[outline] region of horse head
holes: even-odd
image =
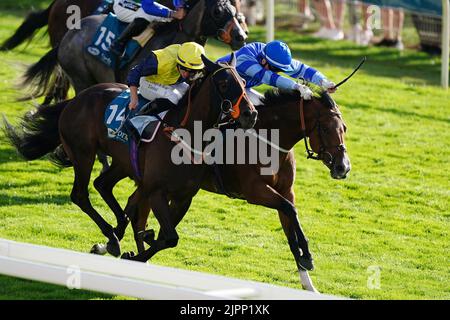
[[[238,121],[243,129],[250,129],[255,125],[258,113],[248,98],[246,94],[244,83],[238,74],[235,68],[236,62],[235,56],[233,53],[230,60],[228,63],[218,64],[202,56],[207,74],[204,81],[210,81],[212,88],[212,98],[211,105],[220,106],[219,111],[220,115],[226,115],[225,119],[229,119],[231,121]]]
[[[309,158],[320,160],[329,168],[332,178],[337,179],[344,179],[351,168],[350,162],[344,142],[344,138],[347,128],[343,120],[342,115],[337,105],[327,92],[322,92],[318,97],[314,97],[309,103],[309,107],[304,112],[306,136],[308,136],[312,151],[318,155],[315,155],[310,151],[305,139],[306,148]]]
[[[329,94],[325,92],[315,96],[310,100],[304,100],[297,91],[268,90],[265,95],[264,103],[266,107],[259,108],[262,127],[267,128],[280,129],[280,146],[282,146],[284,152],[288,152],[295,144],[304,139],[308,159],[320,160],[329,168],[331,176],[336,179],[344,179],[351,168],[349,159],[344,142],[346,127],[338,107]]]
[[[196,1],[190,1],[191,7],[188,14],[183,22],[183,28],[187,33],[201,37],[214,37],[230,46],[232,50],[236,50],[244,46],[247,38],[247,35],[236,18],[237,16],[236,9],[230,0],[198,0]]]

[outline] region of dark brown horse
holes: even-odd
[[[57,47],[68,30],[67,21],[74,12],[67,9],[75,4],[80,10],[80,18],[86,17],[92,14],[101,4],[103,0],[54,0],[46,9],[37,11],[30,12],[24,21],[10,38],[6,39],[0,47],[0,51],[11,50],[27,40],[31,41],[37,30],[47,25],[50,43],[53,48]],[[244,31],[248,34],[249,30],[242,13],[240,0],[233,1],[237,11],[236,17]],[[171,7],[172,1],[164,0],[159,2]]]
[[[236,11],[229,0],[214,1],[210,0],[190,0],[191,5],[186,16],[181,22],[175,21],[161,25],[156,31],[156,33],[135,58],[125,67],[121,71],[112,69],[92,56],[86,49],[90,44],[96,33],[98,28],[105,19],[106,15],[94,15],[84,18],[80,22],[80,28],[67,31],[58,47],[53,48],[36,63],[28,68],[24,77],[24,85],[28,86],[31,90],[30,94],[22,99],[36,98],[45,95],[44,104],[50,104],[53,100],[57,102],[66,99],[69,86],[68,77],[77,94],[88,87],[98,83],[117,82],[124,83],[130,69],[144,59],[153,50],[160,49],[174,43],[183,43],[189,41],[195,41],[204,45],[208,37],[214,37],[230,45],[230,47],[236,49],[244,45],[247,36],[236,19]]]
[[[206,167],[202,166],[175,165],[171,160],[171,152],[174,143],[161,130],[152,143],[141,145],[139,162],[142,169],[142,179],[136,177],[131,165],[127,145],[110,140],[103,120],[105,109],[113,99],[128,87],[120,84],[100,84],[83,91],[76,98],[51,106],[41,106],[35,114],[24,116],[22,130],[17,130],[6,122],[5,131],[11,142],[25,159],[31,160],[39,158],[56,150],[52,157],[62,165],[69,163],[74,166],[75,179],[70,199],[91,217],[108,239],[107,251],[114,256],[120,256],[120,242],[130,218],[149,210],[148,203],[152,203],[153,211],[161,226],[160,237],[144,255],[148,259],[161,249],[176,246],[178,238],[175,228],[178,221],[174,221],[168,205],[178,207],[177,216],[182,216],[188,209],[192,198],[199,189]],[[194,91],[181,104],[181,110],[170,110],[166,116],[165,122],[175,125],[181,123],[186,130],[193,132],[193,121],[201,121],[205,130],[212,127],[220,117],[228,103],[232,102],[233,107],[229,113],[231,118],[239,122],[243,128],[251,128],[255,123],[257,113],[246,97],[242,81],[234,68],[235,60],[230,61],[230,65],[218,65],[203,57],[208,74],[202,82],[194,85]],[[116,229],[108,224],[92,206],[89,199],[88,187],[96,153],[99,149],[112,157],[112,165],[94,181],[94,185],[118,219]],[[137,182],[137,189],[130,197],[124,212],[111,192],[114,185],[128,175]],[[183,121],[179,120],[184,115]],[[61,143],[63,148],[58,147]]]
[[[312,149],[328,168],[333,179],[345,179],[350,169],[350,161],[347,154],[344,142],[346,127],[338,107],[328,94],[324,93],[310,101],[302,101],[296,92],[288,92],[268,91],[265,96],[265,106],[259,108],[258,121],[255,126],[256,132],[261,129],[274,129],[279,130],[280,142],[273,150],[278,153],[280,166],[278,171],[270,175],[261,175],[262,163],[241,165],[237,164],[220,165],[220,184],[213,170],[208,171],[202,182],[202,189],[221,194],[226,193],[234,197],[245,200],[252,204],[264,206],[278,211],[280,221],[288,241],[290,249],[295,259],[303,287],[308,290],[316,291],[306,270],[313,270],[313,261],[308,245],[308,241],[301,228],[298,220],[293,187],[296,169],[293,148],[302,138],[308,137]],[[148,216],[145,210],[132,221],[138,252],[144,252],[143,238],[147,238],[146,242],[151,243],[154,234],[153,230],[144,231]],[[303,103],[304,111],[300,111]],[[127,255],[134,257],[132,253]]]
[[[77,6],[80,10],[80,19],[90,15],[99,7],[103,0],[54,0],[46,9],[37,11],[30,12],[23,22],[11,37],[4,41],[4,42],[0,47],[0,51],[12,50],[26,40],[31,41],[37,30],[39,30],[48,24],[48,32],[51,46],[54,47],[58,46],[63,37],[68,30],[67,24],[67,20],[73,13],[67,9],[73,5]]]

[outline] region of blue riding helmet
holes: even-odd
[[[270,65],[279,69],[286,72],[291,70],[291,63],[292,59],[291,52],[287,44],[281,41],[275,40],[267,43],[263,50],[263,54],[265,59],[267,60]]]

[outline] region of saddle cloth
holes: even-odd
[[[126,47],[124,57],[123,55],[118,66],[118,57],[111,53],[109,49],[113,41],[118,38],[127,26],[127,24],[118,20],[115,14],[109,13],[103,22],[99,27],[90,45],[86,48],[87,52],[112,69],[121,69],[131,62],[141,48],[141,44],[137,40],[133,39],[128,42]]]
[[[130,91],[126,90],[118,96],[107,106],[104,117],[104,122],[107,128],[108,137],[114,140],[127,144],[129,143],[128,133],[125,125],[124,124],[127,118],[137,131],[141,137],[140,141],[145,142],[152,142],[161,125],[160,119],[164,119],[167,111],[160,113],[158,117],[146,115],[139,115],[141,110],[148,105],[149,101],[140,95],[139,96],[139,103],[137,108],[131,111],[128,107],[130,100]]]

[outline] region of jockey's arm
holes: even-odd
[[[335,92],[331,88],[335,85],[330,81],[321,73],[315,69],[305,64],[304,64],[297,60],[293,59],[291,65],[291,69],[294,70],[286,73],[286,74],[296,79],[302,78],[308,82],[311,82],[324,89],[330,92]]]
[[[156,56],[152,53],[139,64],[133,67],[128,74],[127,83],[130,89],[130,96],[131,94],[129,108],[134,110],[137,106],[138,102],[138,90],[140,83],[141,76],[142,77],[148,76],[152,75],[157,74],[158,68],[158,62]]]
[[[240,74],[244,74],[248,77],[253,79],[258,82],[266,84],[270,86],[288,90],[296,90],[296,82],[291,79],[278,75],[278,74],[266,69],[260,64],[256,61],[239,61],[242,60],[238,58],[237,65],[237,70]]]
[[[173,17],[179,19],[181,18],[181,13],[180,15],[179,11],[184,8],[185,1],[177,0],[173,0],[174,6],[178,10],[174,11],[163,5],[153,0],[143,0],[142,3],[142,8],[144,12],[150,15],[167,18]]]

